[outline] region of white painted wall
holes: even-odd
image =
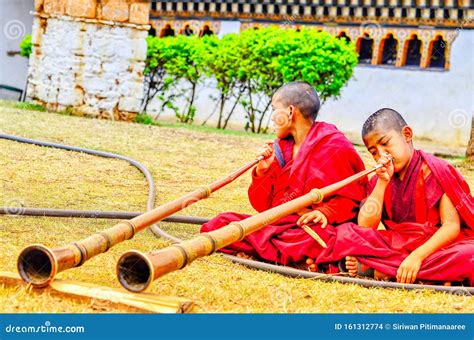
[[[410,125],[414,127],[416,135],[433,139],[447,145],[466,145],[469,139],[471,126],[471,118],[474,112],[474,30],[462,30],[452,45],[451,58],[451,67],[449,71],[432,71],[392,69],[373,67],[356,67],[354,76],[343,90],[339,99],[329,101],[324,104],[320,116],[322,120],[333,122],[343,130],[359,133],[363,123],[368,116],[379,108],[386,107],[394,108],[402,114]]]
[[[11,50],[15,51],[19,51],[19,43],[25,34],[31,33],[33,18],[29,13],[34,10],[34,0],[0,0],[0,84],[12,86],[19,88],[24,89],[26,83],[28,68],[28,60],[24,57],[18,55],[13,57],[7,56],[6,52]],[[0,98],[7,93],[1,92]]]

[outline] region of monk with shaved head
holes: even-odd
[[[303,82],[292,82],[284,85],[276,91],[272,99],[272,119],[277,139],[266,143],[258,154],[264,156],[252,173],[252,182],[248,191],[248,196],[251,204],[257,212],[261,212],[308,193],[312,188],[321,188],[346,178],[364,169],[364,165],[349,140],[333,125],[317,120],[320,107],[319,96],[312,86]],[[354,183],[341,190],[337,195],[324,200],[321,204],[310,206],[296,214],[289,215],[266,227],[223,249],[222,252],[288,265],[303,265],[307,258],[315,259],[323,248],[300,226],[305,224],[317,232],[323,229],[332,230],[332,226],[355,219],[360,202],[364,195],[364,187],[359,183]],[[231,212],[227,212],[219,215],[201,227],[201,232],[208,232],[249,217],[249,215]],[[316,270],[316,264],[307,263],[311,270]]]
[[[358,225],[350,223],[339,226],[328,242],[332,248],[319,255],[318,262],[331,262],[345,257],[345,267],[350,273],[386,279],[390,278],[401,283],[412,283],[420,281],[474,285],[474,202],[468,185],[457,170],[451,164],[415,148],[413,144],[413,130],[398,112],[389,108],[383,108],[372,114],[363,125],[362,132],[363,141],[377,163],[384,165],[370,181],[367,191],[368,195],[363,204],[358,215]]]

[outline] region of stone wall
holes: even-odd
[[[146,53],[150,3],[142,0],[35,0],[35,17],[33,27],[33,51],[30,59],[27,94],[28,99],[42,103],[50,110],[63,110],[68,109],[78,114],[128,120],[133,118],[140,110],[143,93],[143,72],[145,65]]]

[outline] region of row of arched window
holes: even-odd
[[[425,65],[421,65],[422,49],[422,42],[417,34],[412,34],[409,39],[405,41],[404,46],[400,46],[399,42],[391,32],[387,34],[380,40],[378,48],[378,54],[374,57],[375,41],[367,32],[355,40],[356,50],[359,55],[359,64],[374,65],[403,66],[437,68],[447,68],[446,51],[446,42],[441,35],[437,35],[434,39],[429,42],[427,59]],[[178,32],[169,24],[165,24],[158,33],[154,28],[151,29],[150,34],[161,37],[175,36],[179,34],[188,36],[197,34],[200,37],[215,34],[207,24],[203,25],[201,29],[197,32],[194,31],[190,24],[185,24]],[[351,38],[343,30],[336,37],[351,42]],[[398,50],[403,47],[402,62],[397,65]],[[258,29],[258,26],[254,26],[253,29]]]
[[[390,33],[386,34],[384,38],[380,40],[378,51],[378,55],[374,57],[374,39],[370,37],[366,32],[364,35],[358,38],[356,42],[356,49],[359,55],[359,64],[391,65],[395,66],[397,61],[398,49],[403,48],[402,60],[399,66],[406,66],[421,67],[422,47],[422,43],[417,34],[412,34],[409,39],[405,41],[404,46],[400,46],[399,41]],[[427,60],[425,67],[432,68],[446,68],[446,42],[440,34],[429,42]],[[337,37],[350,42],[352,40],[342,31]]]
[[[208,35],[213,35],[215,34],[211,29],[209,25],[205,25],[197,32],[194,31],[192,27],[188,24],[184,25],[177,33],[175,30],[170,24],[166,24],[159,32],[157,35],[157,30],[152,27],[149,32],[150,35],[162,37],[173,37],[177,35],[184,35],[189,36],[197,34],[200,37]]]

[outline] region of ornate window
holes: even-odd
[[[180,34],[188,36],[193,35],[194,35],[194,31],[191,27],[190,24],[185,24],[183,28],[181,29]]]
[[[388,65],[395,66],[396,60],[397,59],[398,41],[394,38],[393,34],[389,33],[381,42],[380,44],[378,60],[377,64]]]
[[[446,43],[441,35],[437,35],[430,43],[428,54],[428,60],[427,67],[438,68],[446,68]]]
[[[352,42],[351,41],[350,37],[348,36],[347,36],[346,32],[343,31],[341,32],[337,35],[338,40],[339,39],[343,39],[348,43]]]
[[[421,49],[422,43],[421,41],[416,34],[414,34],[405,42],[404,55],[404,60],[402,64],[405,66],[420,66],[421,56]]]
[[[171,26],[170,24],[166,24],[161,30],[160,33],[160,37],[167,37],[171,36],[174,37],[175,35],[175,31]]]
[[[199,33],[199,37],[214,35],[214,32],[211,30],[209,25],[204,25],[202,29]]]
[[[357,52],[359,55],[359,64],[371,64],[371,62],[373,54],[374,40],[366,33],[365,32],[363,36],[358,38],[356,44],[356,48]]]

